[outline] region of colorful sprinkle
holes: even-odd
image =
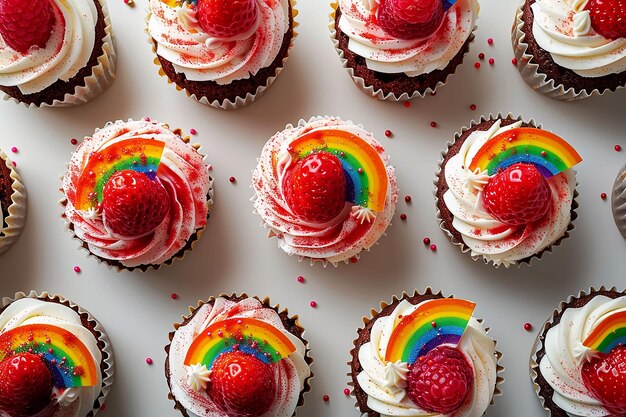
[[[482,60],[483,59],[485,58],[485,54],[481,52],[480,54],[479,52],[478,58]]]
[[[190,129],[190,133],[191,135],[195,135],[197,134],[197,130],[193,128]]]
[[[433,243],[430,247],[431,251],[435,252],[437,250],[437,246],[434,244]]]
[[[532,324],[527,322],[527,323],[524,324],[524,329],[527,331],[531,331],[533,327]]]
[[[607,198],[607,194],[603,192],[600,196],[602,200],[605,200]]]
[[[614,146],[614,150],[617,152],[620,152],[622,148],[621,147],[621,146],[617,144],[617,145]]]
[[[344,395],[349,396],[350,394],[350,390],[349,388],[345,388],[343,392],[344,392]]]
[[[81,268],[78,266],[74,266],[73,268],[74,272],[79,273],[81,272]]]
[[[146,359],[146,364],[151,365],[153,364],[153,360],[149,357],[147,358]]]
[[[513,65],[517,65],[518,63],[517,59],[515,58],[514,57],[511,61],[511,62]]]
[[[16,153],[18,152],[18,148],[14,146],[15,147],[11,147],[11,151],[12,153]]]
[[[390,130],[386,130],[384,133],[387,138],[388,136],[388,138],[392,136],[392,131]]]
[[[236,178],[233,176],[232,175],[229,179],[229,180],[231,183],[235,183],[236,182]]]
[[[405,221],[407,219],[407,215],[403,213],[400,215],[400,219],[403,221]]]
[[[480,62],[475,62],[474,67],[477,69],[479,69],[481,66]]]
[[[487,43],[490,45],[492,45],[494,41],[493,38],[492,39],[491,37],[487,39]]]
[[[426,237],[423,239],[423,243],[426,245],[429,245],[431,241],[430,238]]]
[[[312,308],[316,308],[317,306],[317,302],[315,301],[311,301],[310,303],[310,307]]]
[[[495,64],[495,60],[494,58],[490,58],[489,61],[488,61],[490,65],[494,65]]]
[[[437,327],[437,323],[436,321],[432,321],[431,323],[431,327],[435,328]]]
[[[406,195],[405,197],[405,201],[406,203],[410,203],[412,200],[411,196],[410,195]]]
[[[305,278],[303,276],[299,276],[298,275],[297,280],[299,283],[303,283],[305,282]]]

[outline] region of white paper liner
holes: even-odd
[[[611,203],[612,211],[615,223],[622,236],[626,239],[626,163],[620,170],[615,180],[613,187],[611,198]]]
[[[73,94],[66,93],[62,100],[57,99],[53,100],[52,104],[44,103],[37,105],[33,103],[29,104],[22,102],[6,93],[2,92],[4,101],[13,101],[28,107],[74,107],[83,105],[96,97],[106,90],[115,80],[116,76],[116,67],[117,57],[115,49],[115,41],[109,13],[106,0],[98,0],[102,7],[105,23],[105,37],[103,38],[102,53],[98,58],[97,65],[92,67],[92,73],[84,79],[85,86],[77,85]]]
[[[598,289],[592,287],[586,291],[581,290],[576,297],[574,294],[569,296],[566,301],[562,301],[557,309],[555,309],[550,317],[541,328],[533,345],[529,362],[531,382],[543,408],[548,411],[550,416],[552,416],[552,410],[546,406],[545,398],[540,395],[541,386],[536,382],[539,372],[539,364],[537,361],[537,353],[542,349],[543,345],[541,337],[545,335],[557,317],[561,316],[565,308],[565,305],[570,303],[577,299],[603,291],[621,292],[626,296],[626,290],[620,291],[615,287],[607,288],[602,286]],[[564,415],[564,412],[558,415]]]
[[[409,92],[405,92],[398,96],[392,92],[386,92],[381,89],[375,89],[373,86],[367,85],[364,79],[355,75],[354,69],[348,66],[348,61],[345,57],[344,51],[339,47],[339,43],[335,26],[336,16],[336,12],[339,4],[336,0],[331,3],[331,11],[329,17],[329,24],[330,38],[341,61],[343,67],[348,73],[355,84],[362,92],[371,97],[379,100],[392,101],[402,101],[411,100],[417,97],[423,98],[427,95],[431,95],[435,93],[438,88],[445,85],[448,81],[449,77],[455,74],[458,67],[462,64],[462,60],[456,68],[448,74],[443,82],[439,81],[434,87],[429,87],[423,92],[417,91]],[[467,51],[463,54],[463,58],[469,51],[471,44],[474,42],[475,36],[474,32],[478,29],[475,25],[469,36],[469,42]]]
[[[245,292],[240,294],[234,293],[228,294],[222,293],[216,297],[210,297],[207,301],[199,300],[196,306],[189,306],[189,315],[181,317],[181,322],[174,325],[175,332],[170,332],[168,337],[169,343],[165,347],[166,357],[165,364],[167,364],[169,359],[169,350],[175,333],[183,323],[194,315],[195,311],[204,305],[213,302],[218,298],[222,297],[230,300],[240,298],[249,298],[250,296]],[[311,369],[314,359],[311,356],[311,351],[309,343],[305,338],[306,329],[299,324],[299,315],[290,316],[287,308],[281,309],[279,304],[273,305],[268,296],[262,299],[257,296],[251,296],[261,302],[263,306],[275,310],[279,315],[284,313],[290,320],[294,320],[297,327],[303,331],[300,337],[305,346],[305,354],[304,359]],[[300,396],[292,417],[296,417],[298,408],[302,407],[305,401],[305,397],[311,390],[311,382],[314,378],[314,374],[311,370],[310,376],[304,380],[304,387],[300,393]],[[180,411],[183,416],[187,416],[187,412],[176,400],[171,391],[168,394],[168,399],[175,402],[174,409]],[[170,385],[168,380],[168,387]]]
[[[151,14],[149,8],[147,11],[145,32],[148,36],[148,40],[155,55],[153,62],[158,68],[158,74],[167,79],[168,84],[174,84],[177,91],[184,91],[188,96],[201,103],[222,110],[235,110],[247,106],[262,97],[267,90],[272,85],[284,68],[298,35],[297,28],[300,24],[295,20],[299,13],[297,9],[297,0],[289,0],[291,5],[292,33],[292,37],[286,54],[282,60],[282,64],[276,68],[275,75],[268,78],[264,85],[259,85],[254,93],[247,92],[245,97],[237,96],[234,101],[228,98],[221,100],[214,100],[210,102],[205,96],[198,97],[185,88],[181,87],[170,79],[164,71],[158,58],[156,46],[148,30],[148,24]]]
[[[79,250],[85,251],[90,258],[95,258],[99,263],[104,264],[111,270],[115,270],[117,272],[139,270],[144,273],[151,269],[158,270],[162,267],[167,266],[171,266],[175,261],[184,259],[187,253],[193,252],[197,243],[201,238],[207,225],[197,230],[189,239],[196,238],[191,242],[191,246],[182,253],[174,255],[173,257],[158,265],[142,265],[135,267],[128,267],[119,265],[116,263],[111,263],[92,254],[81,239],[77,236],[72,228],[72,223],[65,217],[65,208],[67,203],[67,199],[65,195],[62,187],[58,190],[63,194],[63,198],[58,201],[63,210],[61,216],[64,220],[65,230],[71,233],[74,240],[80,243]],[[207,195],[208,212],[207,213],[207,223],[210,218],[213,203],[214,191],[213,187],[214,179],[211,175],[210,178],[209,191]],[[190,146],[203,156],[203,160],[206,160],[206,155],[199,152],[202,145],[198,143],[190,144]],[[190,141],[190,136],[180,137],[188,145]],[[175,130],[170,128],[168,124],[163,123],[168,129]],[[107,126],[114,122],[108,122],[104,125]],[[131,122],[132,118],[127,120]],[[61,181],[63,180],[63,176],[61,176]],[[116,262],[114,259],[110,262]]]
[[[0,255],[6,252],[17,240],[21,234],[25,224],[27,216],[27,197],[25,188],[20,177],[14,167],[11,161],[5,153],[0,150],[0,162],[6,165],[10,170],[10,176],[12,180],[12,187],[13,191],[11,195],[11,204],[7,209],[10,215],[3,220],[7,225],[5,228],[0,221]]]
[[[98,405],[92,409],[92,415],[96,415],[105,402],[114,380],[115,366],[113,352],[110,340],[106,332],[100,322],[85,309],[69,300],[57,294],[52,295],[47,292],[38,293],[32,289],[28,294],[21,292],[16,293],[14,297],[2,297],[2,308],[6,307],[13,302],[25,298],[31,298],[46,301],[53,300],[57,300],[62,304],[75,311],[80,315],[87,315],[88,322],[95,323],[94,330],[101,335],[96,339],[105,345],[100,350],[105,353],[107,357],[102,360],[107,366],[102,375],[102,388],[100,393],[95,402]]]
[[[373,246],[378,245],[380,241],[376,241],[374,245],[368,248],[359,248],[359,250],[347,259],[343,261],[331,262],[324,258],[315,258],[297,255],[298,262],[309,261],[310,266],[320,263],[325,269],[330,264],[336,268],[338,267],[340,263],[347,264],[358,262],[363,251],[369,252]],[[323,116],[313,116],[308,121],[301,118],[296,126],[300,127],[317,120],[340,119],[339,117]],[[269,224],[262,220],[260,226],[268,230],[267,237],[269,238],[278,237],[278,235]],[[290,124],[285,126],[285,130],[294,128],[294,125]],[[249,201],[255,202],[257,197],[255,193]],[[357,127],[365,130],[362,124],[353,124]],[[256,210],[253,210],[253,214],[261,216]],[[392,226],[392,221],[387,225],[387,229]],[[382,235],[381,238],[387,236],[386,230]],[[346,123],[354,123],[350,120],[347,120]],[[294,256],[294,254],[287,254],[290,256]],[[249,188],[253,188],[251,184]]]
[[[366,325],[377,318],[382,311],[388,306],[411,297],[433,295],[432,299],[447,298],[455,298],[455,295],[445,296],[441,290],[435,293],[431,287],[427,287],[424,292],[420,292],[416,289],[411,296],[407,292],[403,292],[400,296],[394,295],[389,303],[381,300],[379,310],[372,308],[370,311],[370,316],[363,316],[362,320],[364,327],[357,330],[357,337],[353,341],[353,347],[350,352],[351,358],[347,364],[350,370],[347,374],[348,380],[347,384],[350,388],[350,396],[355,399],[354,406],[356,410],[361,411],[359,405],[355,392],[355,384],[352,378],[352,363],[353,359],[352,355],[356,347],[360,330],[364,329]],[[501,362],[503,354],[497,350],[497,341],[494,340],[494,347],[496,347],[496,368],[497,374],[493,397],[491,398],[490,406],[493,406],[495,402],[495,397],[502,396],[501,384],[505,381],[503,375],[505,369]],[[484,320],[477,317],[477,321],[482,325]],[[361,416],[366,416],[368,412],[361,412]],[[490,328],[485,328],[486,333],[489,334]]]
[[[462,241],[456,241],[452,233],[446,228],[439,207],[439,200],[437,196],[438,188],[438,183],[442,168],[443,162],[450,148],[465,132],[484,122],[508,118],[526,123],[533,127],[541,129],[543,125],[536,123],[533,118],[528,121],[521,115],[515,117],[511,112],[506,115],[499,113],[496,115],[490,114],[487,116],[482,116],[478,121],[472,120],[469,127],[463,126],[461,131],[456,133],[453,141],[446,142],[446,150],[441,152],[441,158],[438,164],[438,168],[435,174],[434,183],[434,192],[436,211],[436,217],[440,227],[450,239],[452,243],[460,248],[463,253],[470,253],[472,259],[475,261],[482,259],[485,264],[490,264],[497,268],[500,267],[480,254],[471,253],[471,249]],[[560,246],[563,241],[570,237],[570,232],[575,229],[574,221],[579,217],[576,211],[579,206],[576,200],[579,194],[574,190],[570,222],[563,236],[537,254],[535,254],[528,258],[516,262],[515,265],[519,269],[523,263],[530,267],[536,258],[538,263],[545,254],[552,253],[555,247]],[[511,266],[507,265],[504,267],[508,268]]]
[[[528,49],[528,45],[525,41],[526,34],[523,31],[524,23],[522,18],[524,2],[516,10],[516,15],[512,30],[512,36],[511,36],[514,54],[517,61],[517,67],[524,81],[534,90],[546,95],[551,98],[564,101],[573,101],[587,98],[593,96],[599,96],[612,91],[609,88],[602,91],[595,89],[590,92],[584,89],[577,91],[574,87],[567,88],[562,84],[557,84],[556,80],[550,78],[545,74],[539,72],[539,65],[533,62],[533,55],[527,53]],[[618,86],[616,89],[624,88],[626,86]]]

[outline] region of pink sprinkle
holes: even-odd
[[[74,266],[73,270],[75,271],[73,272],[79,273],[81,272],[81,268],[78,266]]]
[[[330,398],[328,395],[324,395],[323,397],[323,401],[326,402],[328,402]]]
[[[423,243],[426,245],[429,245],[431,241],[428,237],[426,237],[423,239]]]
[[[229,180],[231,183],[235,183],[236,182],[236,178],[233,176],[232,175],[229,179]]]
[[[478,58],[482,60],[483,59],[485,58],[485,54],[481,52],[480,54],[479,52]]]
[[[496,64],[495,63],[495,59],[494,58],[490,58],[489,60],[489,64],[492,65]]]
[[[481,66],[480,62],[475,62],[474,67],[477,69],[479,69]]]
[[[430,247],[431,251],[435,252],[437,250],[437,246],[434,244],[433,243]]]
[[[470,107],[471,110],[476,110],[477,108],[478,107],[474,104],[471,104]]]
[[[404,103],[404,107],[406,108],[410,108],[411,106],[411,102],[409,101],[405,101]]]
[[[144,119],[143,120],[147,122],[149,122],[152,120],[148,117],[144,117]]]
[[[148,365],[152,365],[153,364],[153,360],[152,359],[148,357],[147,359],[146,357],[146,362]]]
[[[412,200],[411,196],[410,195],[406,195],[405,197],[405,201],[406,203],[410,203]]]
[[[311,301],[310,303],[310,307],[315,308],[317,307],[317,302],[315,301]]]
[[[386,137],[391,137],[392,135],[392,134],[391,130],[386,130],[384,134],[385,134]]]
[[[18,148],[14,146],[15,147],[11,147],[11,152],[16,153],[18,152]]]
[[[70,140],[70,142],[72,145],[76,145],[78,143],[77,139],[73,138]]]
[[[349,396],[350,394],[350,390],[349,388],[345,388],[343,392],[344,392],[344,395]]]
[[[491,37],[487,39],[487,43],[490,45],[492,45],[494,41],[493,38],[492,39]]]
[[[616,145],[615,144],[614,149],[616,152],[620,152],[621,151],[621,147],[620,145]]]
[[[14,161],[12,161],[13,166],[16,167],[17,167],[17,163]]]
[[[433,120],[430,124],[430,125],[432,128],[436,128],[437,127],[437,123],[434,121]]]
[[[171,296],[172,299],[175,300],[179,297],[178,296],[176,293],[172,293]]]
[[[517,59],[515,58],[514,57],[511,61],[511,62],[513,65],[517,65],[518,63]]]
[[[197,133],[196,129],[192,128],[190,130],[190,134],[192,135],[196,135]]]
[[[531,323],[525,323],[524,325],[524,329],[527,331],[531,331],[533,327]]]
[[[607,194],[603,192],[600,196],[602,200],[605,200],[607,198]]]
[[[304,283],[305,279],[303,276],[299,276],[298,275],[297,280],[299,283]]]
[[[403,213],[400,215],[400,219],[403,221],[405,221],[407,219],[407,215]]]

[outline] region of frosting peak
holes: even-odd
[[[187,367],[188,383],[192,390],[197,392],[207,388],[208,384],[210,380],[211,371],[203,364],[198,363]]]

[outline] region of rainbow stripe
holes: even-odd
[[[571,145],[555,134],[537,128],[514,128],[499,134],[488,140],[476,154],[470,164],[469,168],[472,172],[479,168],[481,172],[486,170],[490,176],[517,163],[525,163],[534,165],[545,177],[549,178],[574,166],[583,160]]]
[[[108,180],[115,172],[123,170],[132,170],[150,175],[157,175],[165,145],[163,141],[151,139],[130,139],[115,143],[91,155],[78,180],[74,205],[79,210],[88,210],[97,206],[103,200],[103,189]]]
[[[433,300],[424,303],[411,314],[402,318],[391,334],[384,359],[388,362],[395,362],[400,360],[409,364],[415,363],[419,357],[423,356],[436,347],[445,344],[457,346],[473,314],[476,304],[465,300],[444,298]]]
[[[583,345],[598,352],[608,354],[614,349],[619,346],[626,346],[626,311],[621,311],[610,315],[597,324],[587,338],[584,340]]]
[[[345,131],[333,129],[324,129],[311,131],[291,143],[289,151],[294,159],[302,159],[312,153],[324,151],[335,154],[341,161],[346,179],[347,189],[346,200],[377,212],[384,211],[388,185],[387,170],[383,161],[377,150],[368,142],[353,134]]]
[[[96,385],[98,381],[98,376],[94,359],[91,353],[75,335],[62,328],[45,324],[31,324],[17,327],[0,335],[0,362],[14,354],[27,352],[40,355],[51,372],[54,387],[65,389],[73,387],[83,387]]]
[[[184,364],[188,366],[198,364],[203,364],[210,370],[214,361],[223,353],[237,350],[254,356],[266,364],[275,363],[288,356],[296,350],[295,346],[285,334],[273,326],[263,321],[250,318],[232,318],[214,323],[205,330],[196,338],[188,349]]]
[[[458,1],[456,0],[443,0],[444,11],[447,11],[453,5]]]

